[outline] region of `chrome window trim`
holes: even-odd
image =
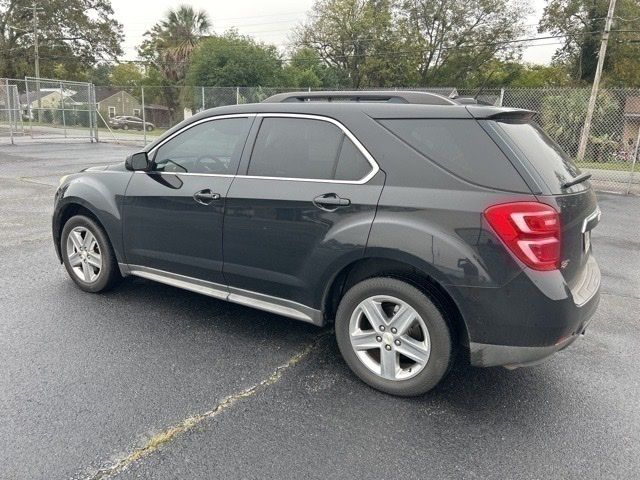
[[[156,151],[169,141],[191,128],[192,128],[198,125],[212,121],[233,118],[256,118],[256,113],[248,113],[246,114],[228,114],[210,117],[205,118],[192,123],[175,132],[156,145],[150,150],[147,153],[149,157],[155,157]],[[224,174],[195,174],[198,175],[214,175],[218,176]]]
[[[258,309],[320,326],[324,324],[323,316],[321,311],[293,301],[260,293],[224,285],[174,273],[145,266],[119,263],[120,272],[124,275],[132,275],[147,279],[222,300]]]
[[[330,123],[338,127],[345,135],[356,147],[365,158],[372,168],[371,171],[360,180],[313,179],[307,178],[281,177],[277,177],[250,175],[238,175],[238,177],[253,179],[278,180],[325,183],[340,184],[365,184],[375,176],[380,169],[376,161],[363,145],[342,123],[332,118],[318,115],[308,114],[286,113],[258,113],[257,116],[261,118],[297,118],[322,121]]]
[[[359,140],[340,122],[332,118],[318,115],[308,114],[282,113],[250,113],[248,114],[229,114],[206,118],[193,123],[178,131],[165,139],[148,152],[149,157],[154,158],[159,148],[176,136],[194,126],[211,121],[230,118],[249,118],[253,117],[270,118],[298,118],[316,120],[328,122],[336,126],[349,138],[371,166],[372,170],[360,180],[308,179],[310,178],[279,177],[259,176],[239,174],[235,175],[229,174],[191,173],[169,172],[147,172],[137,171],[133,173],[146,174],[153,173],[175,175],[202,176],[217,177],[257,179],[281,181],[313,182],[317,183],[346,184],[358,185],[368,183],[381,169],[373,157]]]

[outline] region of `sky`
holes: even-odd
[[[182,2],[208,11],[216,33],[222,33],[230,28],[234,27],[242,34],[250,35],[261,41],[283,48],[287,46],[291,29],[305,19],[305,15],[313,3],[313,0],[186,0]],[[181,2],[174,0],[111,0],[116,18],[124,25],[125,41],[123,46],[126,60],[137,59],[136,47],[141,43],[144,32],[160,19],[168,9],[176,6]],[[558,47],[557,41],[549,40],[532,41],[532,46],[524,51],[524,60],[533,63],[549,64],[553,54]],[[531,0],[533,14],[527,18],[527,25],[531,25],[531,33],[535,33],[537,24],[545,4],[545,0]]]

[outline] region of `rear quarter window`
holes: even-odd
[[[529,193],[529,189],[509,160],[477,122],[472,119],[386,119],[378,120],[380,124],[427,159],[456,176],[474,184],[501,190]]]
[[[561,186],[579,175],[580,171],[567,154],[535,123],[524,123],[499,121],[494,124],[508,137],[518,150],[518,154],[525,157],[543,179],[553,194],[559,194],[565,192]],[[572,187],[572,191],[579,191],[589,188],[589,182],[585,182]]]

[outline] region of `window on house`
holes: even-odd
[[[133,116],[137,117],[141,117],[141,110],[137,108],[134,108],[133,111]]]
[[[108,114],[109,118],[112,118],[116,116],[116,108],[113,106],[109,106],[108,109]]]

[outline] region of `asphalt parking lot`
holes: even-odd
[[[0,478],[314,478],[639,478],[640,467],[640,198],[600,194],[603,218],[592,239],[603,272],[602,303],[585,337],[540,366],[512,371],[456,366],[446,382],[422,398],[399,399],[374,391],[357,380],[342,361],[330,331],[140,279],[129,279],[109,294],[91,295],[78,290],[57,262],[50,237],[52,198],[59,176],[93,164],[121,161],[132,148],[105,144],[43,144],[0,145]]]

